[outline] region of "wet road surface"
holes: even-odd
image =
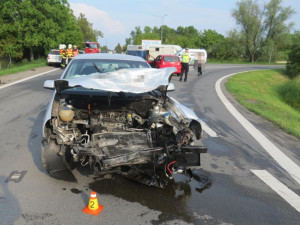
[[[85,170],[74,170],[78,183],[74,183],[56,180],[47,175],[41,163],[41,154],[40,150],[42,122],[46,108],[52,92],[42,88],[44,80],[59,78],[60,70],[0,90],[0,104],[1,130],[0,143],[0,224],[187,224],[297,224],[300,219],[300,213],[251,172],[252,169],[266,170],[287,186],[300,197],[300,185],[283,169],[264,150],[257,142],[229,113],[217,96],[214,89],[215,83],[220,77],[235,72],[267,68],[263,66],[207,65],[204,75],[200,77],[191,69],[187,83],[179,82],[178,76],[171,79],[177,90],[169,94],[191,109],[218,135],[214,138],[205,132],[202,142],[208,147],[208,153],[201,155],[202,168],[196,171],[199,179],[191,179],[181,174],[176,174],[165,189],[149,187],[116,175],[106,175],[100,178],[96,178]],[[232,99],[235,107],[291,158],[299,165],[300,155],[299,140],[286,134],[270,123],[245,110]],[[91,190],[97,191],[99,204],[104,205],[103,211],[97,216],[93,216],[82,213],[82,209],[88,204]]]

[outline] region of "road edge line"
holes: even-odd
[[[294,192],[285,185],[278,180],[267,171],[265,170],[249,170],[253,173],[280,196],[288,203],[299,212],[300,212],[300,197]]]
[[[300,184],[300,167],[293,161],[287,156],[278,148],[266,137],[239,112],[234,107],[224,95],[221,89],[221,83],[224,79],[239,73],[233,73],[220,78],[215,84],[215,89],[219,98],[228,110],[238,121],[258,142],[280,166],[284,169]],[[250,72],[248,71],[238,72],[241,73]]]
[[[42,75],[53,72],[57,70],[60,70],[60,68],[58,68],[48,71],[37,74],[26,78],[21,79],[11,83],[3,85],[4,86],[0,86],[0,89],[3,89],[10,86],[26,81]]]

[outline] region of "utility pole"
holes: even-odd
[[[165,16],[166,18],[167,14],[165,14],[165,15],[161,17],[162,21],[161,34],[161,43],[164,41],[162,41],[163,27],[163,20]]]

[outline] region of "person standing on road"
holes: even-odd
[[[70,62],[73,58],[74,57],[72,45],[70,44],[69,43],[68,48],[66,52],[68,60],[68,63],[70,63]]]
[[[182,56],[182,60],[181,62],[182,66],[180,78],[180,81],[182,81],[182,78],[184,72],[185,74],[184,83],[185,81],[186,83],[187,79],[189,68],[190,57],[188,51],[190,50],[187,48],[186,47],[185,52]]]
[[[65,68],[66,65],[67,55],[66,49],[66,45],[62,45],[62,49],[60,49],[60,54],[62,58],[61,67],[61,68]]]
[[[79,54],[79,52],[76,45],[74,45],[73,48],[73,55],[74,57]]]

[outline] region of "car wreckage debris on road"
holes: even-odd
[[[151,186],[164,187],[175,172],[187,173],[190,177],[194,176],[191,169],[200,167],[200,154],[206,152],[207,148],[201,145],[196,146],[195,141],[201,139],[202,129],[198,118],[194,112],[167,95],[167,92],[175,89],[173,84],[168,82],[175,68],[153,69],[139,57],[121,55],[117,56],[106,54],[90,54],[76,57],[67,67],[59,80],[45,82],[44,87],[56,90],[46,112],[43,129],[42,156],[43,164],[47,172],[54,177],[59,179],[68,176],[70,180],[75,180],[71,170],[82,167],[88,167],[98,176],[109,173],[116,173]],[[85,73],[84,69],[88,67],[92,68],[93,72]],[[112,65],[114,69],[109,69]]]

